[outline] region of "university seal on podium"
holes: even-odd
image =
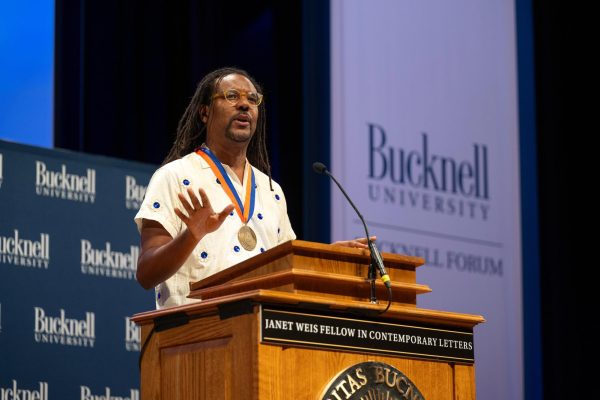
[[[323,391],[320,398],[323,400],[368,399],[403,400],[409,399],[414,400],[424,400],[423,396],[417,387],[400,371],[394,367],[388,364],[379,362],[365,362],[353,365],[342,371],[334,377]]]

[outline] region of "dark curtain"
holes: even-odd
[[[540,271],[543,390],[544,399],[587,398],[584,394],[593,381],[586,379],[583,364],[584,348],[588,350],[591,324],[586,322],[596,317],[590,305],[598,303],[591,299],[587,285],[576,285],[589,275],[595,258],[593,252],[587,252],[584,236],[590,231],[583,227],[583,222],[591,220],[593,213],[593,197],[586,194],[593,184],[585,179],[592,167],[586,165],[590,159],[586,155],[592,149],[581,138],[597,125],[589,118],[596,114],[587,108],[595,102],[587,100],[591,77],[597,74],[588,67],[586,49],[591,48],[593,35],[585,31],[589,25],[582,18],[586,10],[576,11],[571,7],[559,6],[556,2],[533,1],[534,25],[537,122],[540,261]],[[591,311],[584,318],[583,309]],[[590,257],[587,261],[582,259],[583,254]]]
[[[104,0],[100,1],[56,0],[55,95],[54,147],[156,164],[161,164],[173,141],[178,122],[202,77],[209,71],[224,66],[235,66],[246,70],[259,81],[264,88],[267,108],[268,140],[273,177],[284,187],[293,226],[300,237],[302,232],[302,68],[301,1],[214,2],[210,1]]]

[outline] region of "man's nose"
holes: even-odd
[[[248,101],[247,96],[240,96],[240,98],[235,106],[239,109],[247,111],[250,107],[250,103]]]

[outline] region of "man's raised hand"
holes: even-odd
[[[199,188],[200,201],[191,188],[187,188],[187,192],[191,201],[191,204],[183,193],[179,193],[178,196],[186,213],[178,208],[174,209],[175,214],[184,222],[188,230],[196,240],[200,241],[206,234],[216,231],[222,224],[228,215],[232,212],[235,207],[231,204],[227,206],[219,213],[215,213],[204,190]]]

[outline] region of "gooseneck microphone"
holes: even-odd
[[[313,162],[313,170],[317,173],[329,176],[335,183],[344,195],[357,214],[362,223],[365,230],[367,241],[371,256],[371,263],[376,266],[379,271],[382,280],[387,288],[391,290],[391,282],[385,268],[381,254],[375,244],[371,239],[369,234],[368,229],[363,217],[354,204],[346,192],[334,176],[329,172],[324,164],[320,162]]]

